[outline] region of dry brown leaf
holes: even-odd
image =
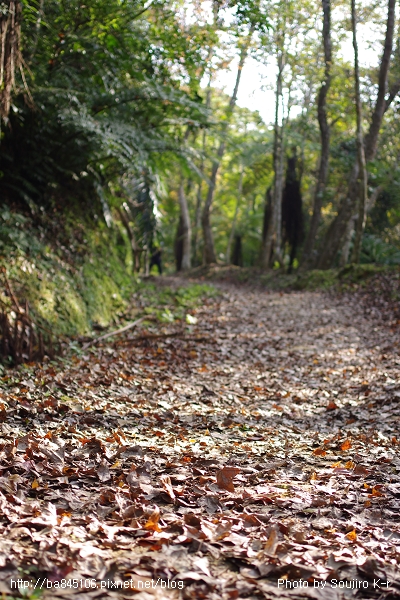
[[[170,477],[168,475],[164,475],[160,478],[161,480],[162,486],[163,486],[170,498],[174,501],[176,497],[172,486]]]
[[[96,472],[100,481],[103,482],[107,481],[111,479],[110,471],[108,463],[103,459],[103,460]]]
[[[270,533],[269,537],[264,547],[265,552],[272,555],[275,554],[276,547],[278,543],[278,537],[277,533],[275,529],[272,529]]]
[[[236,467],[225,466],[216,473],[217,484],[220,489],[226,490],[233,493],[234,489],[233,480],[236,475],[240,473],[241,469]]]
[[[322,448],[316,448],[315,450],[314,448],[313,454],[317,456],[322,456],[322,457],[326,456],[327,452]]]
[[[326,408],[326,410],[330,411],[335,410],[339,407],[335,404],[335,402],[331,400],[328,404]]]

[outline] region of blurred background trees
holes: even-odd
[[[211,1],[67,0],[8,0],[0,3],[1,68],[0,73],[0,196],[3,207],[22,217],[14,223],[34,223],[44,234],[56,231],[60,221],[88,221],[95,227],[116,228],[127,241],[131,269],[148,271],[152,252],[161,248],[166,268],[182,270],[213,262],[263,268],[327,268],[344,265],[352,260],[382,264],[400,264],[399,117],[400,63],[394,0],[384,6],[371,2],[364,4],[326,0],[253,0]],[[267,118],[239,100],[245,70],[258,71],[270,74],[259,86],[273,88],[275,100]],[[370,47],[369,58],[355,65],[351,37],[357,27],[360,58],[364,49]],[[15,226],[14,240],[20,239],[21,224]]]

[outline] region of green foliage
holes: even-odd
[[[33,212],[57,201],[62,210],[66,202],[66,190],[77,197],[93,213],[102,198],[95,198],[113,182],[120,179],[141,180],[144,168],[147,172],[154,171],[159,164],[158,156],[167,151],[181,152],[178,140],[179,128],[189,121],[193,126],[204,121],[205,114],[193,83],[201,58],[203,37],[198,29],[182,32],[177,24],[175,5],[155,2],[148,11],[141,0],[100,0],[83,4],[78,0],[61,3],[55,0],[48,0],[43,6],[43,15],[38,2],[28,0],[24,3],[23,48],[28,88],[21,82],[19,95],[15,97],[11,125],[5,129],[0,149],[0,194],[10,201],[23,200]],[[182,77],[190,81],[189,87],[182,86]]]
[[[363,239],[361,259],[361,263],[375,263],[381,265],[400,265],[400,249],[397,247],[384,241],[375,235],[370,234],[366,234]]]
[[[207,284],[188,284],[183,282],[182,287],[174,288],[167,286],[162,286],[149,282],[142,282],[137,284],[137,290],[134,295],[133,298],[139,306],[146,306],[145,311],[149,314],[156,315],[160,321],[167,323],[185,319],[188,311],[192,311],[207,302],[207,299],[214,298],[218,295],[217,289]]]

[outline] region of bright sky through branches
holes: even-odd
[[[263,65],[250,56],[245,63],[238,95],[238,105],[253,110],[258,110],[265,123],[270,123],[274,120],[275,100],[274,90],[276,74],[276,69],[272,62],[269,66]],[[378,64],[382,50],[382,33],[377,31],[370,26],[359,25],[359,32],[360,62],[362,66],[373,66]],[[229,69],[219,71],[213,86],[219,87],[229,94],[233,87],[236,75],[237,60],[233,60]],[[341,49],[337,57],[353,65],[353,51],[350,31],[345,38],[341,43]],[[291,113],[292,117],[301,112],[301,106],[293,106]]]

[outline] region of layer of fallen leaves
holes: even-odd
[[[314,590],[312,581],[390,579],[390,589],[376,591],[376,597],[400,597],[399,559],[400,545],[399,506],[400,489],[399,430],[400,411],[399,334],[359,314],[358,306],[313,292],[282,294],[229,289],[218,299],[210,299],[193,312],[191,323],[154,324],[93,349],[62,364],[31,365],[8,373],[2,380],[0,403],[1,438],[0,445],[0,592],[8,593],[11,578],[85,579],[174,579],[185,581],[183,590],[163,590],[161,597],[204,598],[343,598],[343,590]],[[43,597],[129,598],[130,591],[51,589]],[[310,581],[309,589],[278,589],[277,579]],[[360,594],[360,590],[345,590],[348,596]],[[150,598],[144,591],[135,597]]]

